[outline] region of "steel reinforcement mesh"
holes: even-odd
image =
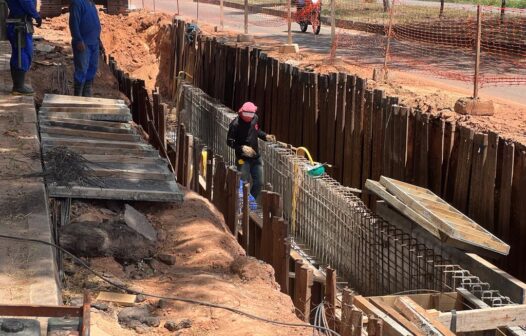
[[[488,284],[450,260],[445,251],[436,246],[427,246],[410,234],[383,220],[370,211],[350,190],[326,175],[316,178],[309,176],[304,170],[306,159],[299,157],[290,149],[281,145],[261,142],[260,147],[264,163],[265,181],[271,183],[274,191],[280,193],[283,199],[284,216],[289,222],[290,234],[293,240],[292,246],[302,246],[320,266],[330,265],[336,269],[339,276],[349,282],[350,287],[365,295],[383,295],[411,291],[429,290],[442,292],[453,291],[459,287],[468,289],[491,306],[513,304],[510,299],[502,295]],[[181,122],[185,124],[187,131],[197,138],[216,154],[222,156],[228,164],[234,164],[234,152],[226,144],[228,125],[236,115],[233,111],[218,103],[199,89],[183,83],[184,108],[181,113]]]

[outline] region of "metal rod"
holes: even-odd
[[[288,42],[287,42],[289,45],[292,44],[291,24],[291,16],[292,18],[291,11],[291,0],[288,0],[287,3],[287,7],[288,23],[287,21],[288,27]]]
[[[199,21],[199,0],[196,0],[196,9],[197,13],[196,14],[196,19],[198,23]]]
[[[248,0],[244,0],[244,34],[248,34]]]
[[[335,14],[336,0],[331,0],[331,42],[332,44],[336,43],[335,36],[336,38],[336,23]]]
[[[475,63],[474,84],[473,99],[478,99],[479,82],[480,62],[481,37],[482,27],[482,16],[481,5],[477,5],[477,26],[475,46]]]
[[[224,0],[220,0],[220,26],[222,32],[224,29]]]
[[[384,66],[383,71],[384,69],[384,79],[387,79],[388,64],[388,60],[390,49],[390,44],[392,32],[394,9],[395,4],[393,0],[393,2],[390,7],[389,10],[389,21],[387,38],[386,45],[384,60]]]

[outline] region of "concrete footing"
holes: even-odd
[[[494,115],[495,111],[495,107],[493,101],[482,100],[478,98],[475,99],[470,97],[460,98],[455,104],[454,108],[455,112],[461,114],[465,115],[484,116],[490,116]]]
[[[299,48],[298,44],[284,44],[279,47],[279,52],[282,53],[290,54],[295,53],[299,53]]]
[[[238,34],[237,38],[237,42],[254,42],[254,36],[249,34]]]

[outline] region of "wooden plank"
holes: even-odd
[[[479,308],[480,309],[489,308],[491,307],[466,289],[459,287],[457,291],[468,304],[471,307]],[[508,334],[514,336],[526,336],[526,331],[520,327],[505,327],[497,329],[499,333]],[[490,331],[486,334],[483,334],[483,336],[490,335],[495,335],[494,331]],[[505,329],[504,333],[501,329]]]
[[[469,185],[468,215],[476,221],[482,224],[482,216],[483,212],[482,205],[482,196],[485,191],[484,188],[483,174],[484,174],[483,168],[485,164],[488,144],[488,136],[485,134],[477,133],[474,135],[473,144],[472,158],[471,175]]]
[[[362,180],[361,168],[362,162],[363,138],[363,122],[365,98],[365,92],[367,85],[367,81],[358,77],[356,81],[355,105],[351,131],[352,133],[352,159],[351,163],[352,167],[351,172],[351,182],[350,186],[356,188],[361,188]]]
[[[347,76],[343,74],[339,73],[338,76],[337,93],[336,112],[335,135],[335,144],[333,178],[334,178],[341,183],[343,180],[344,158],[345,136],[345,124],[346,84]]]
[[[342,292],[341,312],[342,311],[341,315],[340,332],[341,336],[352,336],[352,331],[353,327],[352,322],[352,291],[347,287],[345,287]],[[361,316],[361,311],[360,314]]]
[[[453,197],[453,205],[462,212],[466,212],[468,208],[469,184],[472,160],[472,152],[474,135],[474,131],[468,127],[459,126],[459,145],[457,157],[457,163],[455,175],[455,179]]]
[[[526,250],[525,242],[524,242],[526,223],[526,215],[524,209],[526,209],[526,195],[524,191],[526,187],[526,149],[520,144],[515,142],[515,147],[513,173],[511,204],[511,223],[510,227],[511,237],[510,244],[513,245],[509,269],[513,271],[517,276],[524,278],[526,272],[524,269],[524,254]]]
[[[313,275],[311,270],[306,266],[304,266],[302,260],[297,260],[295,264],[295,280],[294,305],[296,308],[297,317],[306,322],[309,322],[311,302],[311,289],[313,285]]]
[[[400,112],[400,106],[394,105],[392,108],[393,128],[392,149],[391,164],[392,170],[391,177],[392,177],[398,180],[403,180],[402,175],[402,169],[401,165],[402,155],[401,151],[402,135],[401,117]]]
[[[355,104],[356,84],[356,76],[348,76],[346,82],[346,91],[345,98],[346,96],[345,113],[345,123],[344,154],[342,180],[342,184],[346,186],[350,186],[352,179],[352,154],[353,156],[352,147],[352,127]]]
[[[57,103],[57,104],[69,102],[75,102],[75,103],[91,105],[96,104],[114,105],[117,104],[125,104],[124,100],[120,99],[103,98],[95,97],[83,97],[66,95],[50,94],[46,93],[44,96],[42,104]]]
[[[105,139],[109,140],[122,141],[139,141],[140,137],[134,134],[130,134],[112,133],[96,131],[82,130],[72,129],[60,127],[56,127],[40,126],[40,132],[52,135],[63,135],[82,138]]]
[[[383,167],[383,161],[382,154],[384,141],[384,137],[383,106],[382,102],[385,98],[385,93],[380,90],[374,90],[374,97],[372,115],[372,145],[371,168],[371,174],[370,178],[374,180],[379,180]],[[374,210],[376,205],[375,198],[371,196],[371,200],[369,206]]]
[[[429,130],[429,189],[438,195],[442,194],[442,184],[443,173],[442,173],[444,157],[444,144],[445,122],[440,116],[431,120]]]
[[[402,182],[393,180],[382,176],[380,182],[387,190],[393,194],[413,210],[432,223],[437,226],[440,231],[453,238],[462,240],[476,246],[484,248],[505,255],[509,253],[509,246],[494,236],[486,230],[479,226],[477,231],[473,230],[469,231],[464,228],[460,229],[454,226],[454,222],[442,218],[418,202],[412,195],[406,191],[409,189],[403,189],[406,184]]]
[[[67,118],[82,119],[91,120],[110,121],[114,121],[127,122],[132,120],[131,113],[89,113],[67,112],[46,112],[40,111],[39,114],[40,117],[51,118],[49,117]]]
[[[367,314],[372,314],[383,320],[384,324],[384,331],[387,336],[404,335],[412,335],[412,333],[388,315],[383,312],[362,296],[354,296],[353,300],[353,304],[362,311]]]
[[[111,199],[118,200],[141,201],[177,202],[179,203],[183,201],[183,195],[178,188],[175,182],[165,184],[172,191],[158,191],[139,189],[128,189],[124,188],[118,189],[111,189],[95,187],[73,186],[64,187],[62,186],[48,185],[49,197],[61,197],[87,199]]]
[[[327,75],[318,74],[318,117],[318,150],[316,156],[320,162],[329,162],[328,159],[329,159],[328,154],[326,150],[328,141],[327,132],[328,126],[328,108],[327,110],[329,80]]]
[[[454,122],[447,122],[445,127],[444,143],[445,155],[448,154],[444,159],[444,175],[443,198],[448,201],[452,203],[453,198],[456,176],[456,172],[458,164],[458,153],[460,140],[459,132]]]
[[[329,76],[329,81],[327,102],[326,117],[326,130],[324,135],[326,138],[326,145],[325,149],[321,149],[325,151],[326,158],[324,162],[327,162],[333,165],[335,164],[335,137],[336,117],[338,86],[338,73],[331,73]],[[331,175],[334,173],[330,167],[329,172]]]
[[[68,146],[68,150],[83,155],[83,156],[88,155],[113,156],[123,154],[123,148],[115,147],[106,147],[98,148],[91,145],[85,145],[81,146]],[[159,157],[158,152],[152,149],[145,149],[137,148],[133,149],[127,148],[125,150],[130,156],[135,157],[147,158],[151,160]],[[53,145],[44,144],[43,147],[44,151],[53,149]]]
[[[336,326],[336,317],[335,313],[336,309],[336,290],[337,292],[336,283],[336,273],[334,269],[327,267],[326,272],[325,299],[324,301],[327,321],[328,321],[328,325],[330,329],[335,330]]]
[[[423,332],[408,320],[401,314],[396,310],[390,306],[384,303],[378,299],[370,298],[370,301],[380,309],[390,316],[413,334],[416,336],[424,336],[427,335]]]
[[[411,183],[415,183],[415,172],[413,171],[414,167],[415,147],[415,127],[416,115],[414,109],[408,108],[407,136],[406,153],[406,164],[404,172],[404,177],[406,181]]]
[[[99,292],[98,297],[97,295],[96,301],[107,301],[115,303],[120,305],[127,306],[132,306],[135,304],[136,300],[136,295],[110,292],[106,292],[102,291],[103,292]]]
[[[48,122],[53,121],[67,123],[71,123],[83,125],[103,126],[107,127],[116,128],[127,129],[131,129],[131,124],[127,123],[117,122],[102,121],[98,121],[83,119],[66,118],[56,117],[48,117],[40,116],[39,119],[40,122]]]
[[[78,138],[72,137],[54,137],[50,135],[45,133],[41,133],[41,140],[43,145],[50,146],[64,146],[69,148],[71,146],[90,146],[101,149],[106,148],[119,148],[124,150],[131,149],[137,149],[148,150],[153,148],[146,144],[138,142],[126,141],[116,141],[101,139]]]
[[[127,155],[122,153],[122,149],[117,154],[111,155],[103,154],[83,154],[82,156],[87,160],[91,162],[98,163],[120,163],[143,164],[154,164],[162,166],[166,166],[167,162],[159,157],[148,156],[144,156],[138,155],[131,153]]]
[[[510,219],[511,199],[514,165],[514,156],[515,148],[514,144],[501,139],[498,148],[499,156],[498,160],[500,169],[498,169],[499,173],[497,174],[496,185],[496,194],[498,195],[497,212],[496,216],[497,218],[497,235],[506,242],[510,242],[511,235],[510,226]]]
[[[243,195],[242,218],[242,233],[243,233],[241,246],[248,252],[249,248],[248,248],[250,232],[249,229],[249,214],[250,216],[249,199],[250,187],[249,183],[244,183],[243,188]]]
[[[370,90],[366,90],[365,95],[364,119],[363,144],[362,173],[361,184],[360,189],[364,189],[366,180],[371,177],[372,155],[373,119],[374,92]],[[369,195],[366,193],[362,193],[362,200],[367,204],[369,204]]]
[[[496,329],[500,327],[510,327],[526,325],[526,305],[512,305],[508,306],[459,311],[456,312],[456,332],[466,332]],[[448,312],[449,313],[441,313],[437,319],[440,322],[445,326],[451,326],[452,313]]]
[[[415,117],[415,141],[414,166],[413,170],[415,175],[415,184],[422,186],[427,186],[429,179],[428,157],[429,153],[429,117],[427,114],[417,111]]]
[[[433,318],[421,307],[415,302],[406,296],[403,296],[395,300],[395,305],[402,313],[405,316],[427,335],[438,335],[451,336],[456,335],[449,330],[443,325],[438,321]]]
[[[131,128],[110,127],[102,125],[88,125],[75,122],[66,122],[62,121],[50,120],[41,119],[38,124],[50,127],[54,127],[70,129],[92,131],[103,132],[119,134],[133,134],[134,132]]]
[[[365,186],[369,190],[373,192],[388,203],[394,208],[407,217],[419,225],[434,236],[440,239],[440,231],[434,224],[430,222],[407,206],[393,195],[388,192],[387,189],[378,182],[371,180],[367,180]]]

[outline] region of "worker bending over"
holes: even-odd
[[[238,116],[230,123],[227,138],[227,145],[235,150],[237,168],[241,173],[241,179],[247,182],[252,179],[250,194],[255,198],[258,199],[263,183],[263,166],[258,147],[258,138],[267,141],[276,141],[275,136],[267,134],[261,130],[258,121],[258,117],[256,114],[257,108],[252,102],[245,102],[238,112]]]
[[[16,95],[29,95],[33,94],[33,90],[25,85],[25,76],[31,67],[33,52],[33,31],[32,20],[36,20],[36,26],[40,27],[42,23],[42,19],[36,9],[36,0],[7,0],[7,4],[9,9],[9,14],[7,22],[7,37],[11,45],[12,51],[10,62],[10,67],[13,84],[12,93]]]
[[[70,12],[69,25],[72,37],[72,46],[74,58],[74,96],[80,96],[91,97],[93,94],[92,88],[94,78],[97,72],[100,48],[100,39],[101,27],[97,9],[93,0],[70,0],[69,10]]]

